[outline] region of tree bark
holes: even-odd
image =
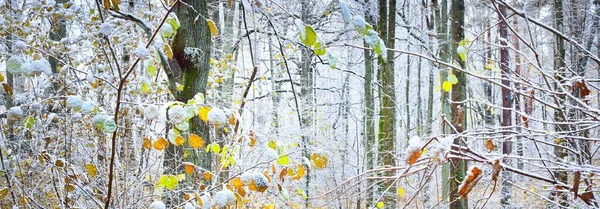
[[[459,133],[466,129],[467,123],[466,108],[462,107],[463,102],[467,99],[466,96],[467,84],[466,75],[462,72],[453,70],[453,74],[457,77],[458,83],[453,86],[451,96],[452,102],[450,106],[452,115],[451,120],[452,124]],[[457,48],[459,44],[464,38],[464,0],[452,0],[450,17],[451,23],[451,27],[450,27],[452,39],[451,44],[452,55],[454,62],[458,63],[460,67],[464,69],[466,65],[457,52]],[[466,174],[467,162],[461,159],[450,159],[450,174],[453,175],[450,180],[450,208],[459,209],[464,209],[468,208],[468,198],[459,198],[458,189]],[[461,138],[454,139],[454,144],[465,145],[461,140]]]

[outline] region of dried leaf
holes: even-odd
[[[524,116],[522,116],[522,119],[524,127],[528,128],[529,126],[529,122],[528,124],[529,120],[528,122],[528,117]]]
[[[109,10],[111,6],[110,4],[110,0],[104,0],[103,3],[105,9]]]
[[[119,11],[119,8],[120,0],[111,0],[112,4],[113,7],[115,11]]]
[[[11,87],[7,84],[6,83],[2,83],[3,88],[7,95],[12,96],[13,94],[13,92],[12,87]]]
[[[286,169],[285,167],[281,169],[279,177],[280,181],[284,182],[282,181],[284,181],[284,177],[286,176],[287,172],[287,167]]]
[[[477,183],[482,177],[482,170],[475,166],[471,166],[469,170],[469,172],[467,176],[463,181],[459,188],[459,194],[460,194],[462,198],[466,198],[468,194]]]
[[[413,149],[409,150],[408,155],[406,156],[408,156],[406,160],[409,165],[412,165],[417,162],[418,158],[420,157],[422,153],[421,149],[416,148],[418,149]]]
[[[3,188],[0,190],[0,200],[3,199],[8,195],[9,191],[7,187]]]
[[[574,175],[574,176],[573,180],[574,184],[573,188],[570,190],[574,192],[574,197],[576,198],[578,195],[579,186],[580,182],[581,173],[580,171],[576,171]]]
[[[500,162],[501,161],[497,160],[495,162],[494,160],[492,174],[492,179],[493,181],[497,181],[499,173],[500,173],[502,166],[501,168]]]
[[[238,189],[237,187],[237,192],[241,197],[245,197],[246,193],[246,191],[242,188],[244,187],[239,187]]]
[[[487,148],[488,152],[492,152],[495,148],[496,146],[494,144],[492,139],[488,139],[486,142],[486,150]]]

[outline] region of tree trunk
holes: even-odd
[[[364,83],[365,99],[365,154],[366,158],[365,160],[366,170],[370,170],[373,169],[374,160],[376,148],[375,136],[374,113],[375,106],[374,105],[374,99],[372,86],[374,70],[373,67],[373,59],[371,51],[372,50],[366,49],[364,50],[365,64],[365,79]],[[372,181],[367,181],[366,192],[367,193],[366,200],[367,205],[373,203],[373,190]],[[374,24],[374,17],[370,13],[370,5],[368,0],[365,3],[365,17],[366,21],[370,24]],[[365,41],[364,45],[368,48],[368,44]]]
[[[396,105],[394,70],[394,53],[389,50],[386,60],[379,59],[379,65],[378,78],[379,82],[382,86],[379,91],[380,103],[380,114],[378,140],[378,157],[379,165],[386,166],[396,166],[395,160],[396,120],[396,112],[395,103]],[[386,41],[387,48],[394,48],[395,34],[396,0],[389,0],[389,6],[386,0],[379,0],[379,17],[377,29],[382,39]],[[385,205],[395,206],[395,188],[392,181],[387,180],[382,182],[379,186],[379,195],[382,195],[382,199]],[[395,174],[392,170],[382,173],[383,176],[392,176]]]
[[[172,47],[173,51],[173,58],[169,60],[170,68],[164,70],[171,70],[169,78],[170,83],[178,82],[184,86],[183,91],[172,92],[177,101],[186,102],[194,97],[198,93],[205,94],[208,75],[210,67],[209,62],[212,44],[211,37],[206,20],[202,18],[195,19],[199,15],[205,17],[208,15],[206,0],[184,0],[185,4],[178,4],[176,8],[176,14],[180,21],[181,26],[178,29],[174,39]],[[174,171],[178,168],[183,168],[179,164],[182,160],[184,150],[190,151],[190,155],[182,161],[191,162],[207,170],[211,170],[212,155],[202,150],[194,150],[187,145],[183,148],[172,145],[168,146],[165,156],[164,169]],[[196,116],[189,120],[189,131],[203,138],[206,144],[210,144],[212,141],[209,137],[209,126]]]
[[[466,74],[457,70],[453,70],[453,74],[457,77],[458,83],[453,86],[451,96],[452,101],[451,106],[451,122],[458,132],[461,132],[467,128],[466,118],[466,108],[462,107],[463,102],[467,99],[466,96],[467,85]],[[451,36],[452,34],[451,48],[454,62],[458,63],[461,68],[465,69],[465,61],[462,60],[456,50],[460,41],[464,40],[464,0],[452,0],[450,17],[451,21]],[[451,159],[450,162],[451,166],[450,170],[450,174],[453,175],[450,180],[450,208],[459,209],[464,209],[468,208],[468,202],[467,198],[463,198],[459,199],[458,189],[466,174],[467,162],[461,159]],[[464,145],[461,141],[461,138],[456,138],[453,144]]]
[[[502,83],[505,87],[502,87],[501,93],[502,95],[502,123],[504,139],[502,149],[502,153],[509,156],[512,152],[512,139],[510,137],[508,132],[512,124],[512,107],[514,94],[510,88],[511,84],[509,80],[510,67],[509,60],[510,60],[508,48],[508,23],[505,21],[507,17],[506,14],[506,9],[503,5],[499,5],[499,9],[498,13],[500,21],[499,27],[500,39],[500,63]],[[503,181],[501,195],[501,205],[505,208],[509,207],[512,203],[512,190],[510,181],[512,181],[510,172],[506,171],[502,171]],[[506,157],[503,160],[505,164],[510,164]]]
[[[566,51],[563,39],[558,34],[555,38],[554,65],[555,72],[555,77],[558,83],[555,83],[555,89],[564,81],[565,77],[565,63],[564,63]],[[562,0],[554,0],[554,18],[555,28],[561,32],[564,32],[563,23],[563,9]],[[568,193],[552,191],[550,199],[553,200],[558,201],[561,206],[568,207]],[[564,107],[565,105],[557,104],[561,108],[554,110],[554,119],[557,123],[566,122]],[[566,171],[555,171],[554,174],[558,181],[566,183],[568,178]],[[566,150],[554,145],[554,155],[560,159],[564,159],[566,156]],[[569,129],[568,125],[560,124],[555,126],[555,132],[562,131],[568,131]],[[554,141],[560,145],[567,145],[567,139],[562,139]],[[565,102],[565,95],[560,94],[556,96],[561,102]]]

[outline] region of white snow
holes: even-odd
[[[94,103],[90,100],[85,101],[81,106],[81,110],[79,111],[83,114],[88,114],[93,112],[95,108],[95,107]]]
[[[100,27],[100,33],[106,36],[110,36],[115,30],[114,26],[109,22],[104,22]]]
[[[209,111],[208,116],[208,120],[212,123],[220,124],[222,125],[227,123],[227,118],[225,114],[222,109],[217,108],[213,108]]]
[[[81,96],[75,95],[77,96],[69,96],[66,101],[66,105],[67,107],[78,111],[79,110],[80,110],[83,104],[83,101]]]
[[[154,201],[149,207],[149,209],[166,209],[166,206],[164,202],[160,201]]]
[[[240,177],[241,180],[244,185],[247,185],[251,183],[251,182],[254,178],[254,174],[250,172],[244,172]]]
[[[159,110],[157,106],[155,105],[148,105],[144,110],[144,115],[147,119],[151,120],[157,118],[159,114]]]
[[[171,107],[168,112],[169,121],[177,124],[183,122],[186,118],[186,113],[185,109],[181,106],[180,105],[176,105],[172,107]]]
[[[224,207],[229,204],[235,203],[236,199],[234,193],[228,189],[226,188],[224,188],[224,189],[216,193],[213,199],[214,205],[220,208],[223,207]]]
[[[39,59],[41,60],[36,60],[32,62],[28,62],[23,64],[21,67],[22,72],[26,74],[27,75],[37,75],[43,73],[47,74],[48,75],[52,75],[50,63],[47,60],[43,59]]]
[[[144,58],[149,56],[150,53],[148,49],[143,45],[139,45],[136,49],[135,52],[136,56],[141,57],[139,58]]]
[[[22,109],[19,107],[11,107],[8,112],[8,119],[14,119],[12,120],[20,119],[22,117],[23,113]]]
[[[268,186],[268,180],[263,173],[257,172],[255,172],[254,178],[254,182],[256,186],[260,188],[260,187],[264,187]]]
[[[267,148],[266,152],[265,152],[268,158],[266,160],[270,161],[277,160],[279,157],[277,152],[273,149],[269,147],[270,148]]]

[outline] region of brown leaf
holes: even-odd
[[[492,179],[493,181],[497,181],[498,177],[499,174],[502,168],[500,164],[500,162],[501,161],[497,160],[495,162],[494,160],[492,174]]]
[[[486,148],[488,151],[489,152],[493,151],[495,148],[495,146],[492,139],[488,139],[486,142]]]
[[[285,177],[287,173],[287,169],[285,167],[283,168],[282,169],[279,176],[280,181],[284,182],[282,181],[284,181],[284,177]]]
[[[110,4],[110,0],[104,0],[103,3],[105,9],[109,10],[111,6]]]
[[[120,0],[111,0],[112,4],[113,7],[115,11],[119,11],[119,8]]]
[[[526,116],[522,116],[522,120],[524,125],[524,127],[528,128],[529,126],[528,122],[528,118]]]
[[[596,200],[595,199],[593,191],[592,193],[592,189],[591,185],[586,188],[586,192],[583,193],[578,196],[588,205],[593,206],[597,206]]]
[[[576,171],[574,174],[574,178],[573,179],[574,185],[572,189],[570,190],[574,192],[574,197],[577,198],[578,194],[579,187],[580,181],[581,173],[580,171]]]
[[[12,87],[5,83],[2,83],[2,86],[7,95],[12,96],[13,92]]]
[[[482,170],[475,166],[472,166],[469,170],[468,176],[465,178],[459,188],[459,194],[460,194],[462,198],[466,198],[468,194],[481,178],[482,176]]]

